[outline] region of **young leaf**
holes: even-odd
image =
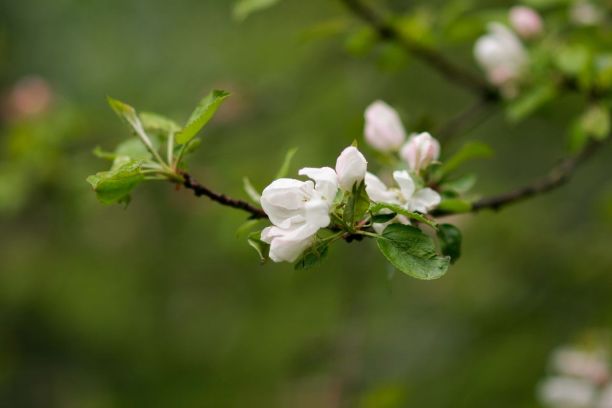
[[[229,96],[229,93],[221,90],[214,90],[203,98],[191,115],[186,125],[176,136],[176,142],[180,144],[184,144],[188,142],[208,123],[224,100]]]
[[[248,177],[244,177],[243,180],[243,187],[245,191],[249,197],[253,202],[258,204],[260,203],[261,195],[253,185]]]
[[[269,257],[269,250],[270,246],[266,243],[261,240],[261,231],[257,231],[249,234],[247,241],[250,246],[258,253],[261,262],[264,263]]]
[[[161,115],[155,113],[147,112],[141,112],[139,116],[145,130],[154,134],[161,136],[167,137],[171,133],[175,133],[181,130],[181,128],[177,123],[170,119]]]
[[[372,223],[385,223],[389,221],[390,221],[397,216],[397,214],[393,212],[392,213],[384,214],[376,214],[371,216]]]
[[[143,161],[130,161],[112,170],[104,172],[100,172],[87,178],[87,182],[91,185],[96,193],[98,200],[104,204],[112,204],[125,201],[129,196],[129,194],[138,184],[144,180],[144,175],[139,171]]]
[[[144,146],[140,140],[136,138],[131,138],[124,141],[119,144],[116,149],[115,152],[116,157],[129,157],[130,160],[150,160],[152,156],[148,149]]]
[[[554,99],[557,94],[557,89],[555,85],[551,83],[544,83],[544,84],[537,86],[525,93],[509,104],[506,110],[507,116],[510,121],[519,122],[542,107],[546,104]]]
[[[365,182],[354,184],[352,191],[344,209],[343,219],[348,226],[353,226],[355,222],[361,220],[367,211],[370,205],[370,201],[365,190]]]
[[[417,228],[401,224],[391,224],[384,231],[381,238],[377,238],[377,244],[380,251],[394,267],[406,274],[418,279],[429,280],[436,279],[444,275],[449,267],[450,259],[448,256],[439,256],[436,252],[435,245],[431,237],[430,237]]]
[[[451,259],[451,263],[454,263],[459,258],[461,254],[461,250],[462,236],[460,230],[454,226],[450,224],[440,224],[438,230],[437,235],[440,240],[440,248],[443,254],[449,256]]]
[[[448,213],[465,213],[471,211],[473,205],[468,201],[462,199],[452,198],[443,198],[441,202],[438,206],[437,209],[443,212]]]
[[[325,241],[314,245],[305,251],[295,264],[294,267],[295,270],[301,270],[308,269],[319,266],[328,253],[328,245]]]
[[[490,158],[493,154],[493,150],[486,144],[479,142],[469,142],[464,144],[461,149],[442,164],[439,171],[442,176],[444,176],[453,171],[465,162],[477,158]]]
[[[276,175],[275,179],[283,178],[286,177],[289,171],[290,165],[293,158],[298,149],[297,148],[293,148],[289,150],[288,150],[286,154],[283,162]]]
[[[233,15],[236,20],[242,21],[248,17],[248,16],[257,11],[261,11],[271,7],[278,3],[281,0],[239,0],[234,6],[233,11]]]
[[[457,194],[461,194],[465,193],[471,189],[474,185],[476,181],[476,176],[473,174],[468,174],[455,179],[449,180],[444,181],[440,186],[442,191],[450,191]]]
[[[580,118],[580,125],[583,132],[597,140],[604,140],[608,135],[610,131],[610,111],[600,104],[592,104]]]
[[[376,203],[370,207],[369,211],[373,214],[377,214],[384,209],[390,210],[395,213],[403,215],[407,217],[416,221],[421,222],[435,229],[437,228],[437,224],[432,220],[419,213],[411,212],[397,205],[385,203]]]

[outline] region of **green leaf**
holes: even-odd
[[[454,263],[459,258],[461,254],[461,250],[462,236],[460,230],[454,226],[450,224],[440,224],[438,230],[437,235],[440,241],[440,248],[443,254],[449,256],[451,259],[451,263]]]
[[[264,10],[273,6],[280,2],[280,0],[240,0],[235,3],[233,10],[233,15],[236,20],[241,21],[245,19],[250,15],[255,12]]]
[[[269,259],[269,252],[270,246],[265,242],[261,240],[261,231],[257,231],[249,234],[247,241],[250,246],[258,253],[261,262],[263,263]]]
[[[248,238],[248,235],[253,228],[259,224],[262,220],[255,219],[251,219],[244,222],[236,231],[236,235],[239,239],[245,236]]]
[[[390,221],[398,215],[396,213],[392,212],[393,213],[381,214],[376,214],[371,216],[372,223],[385,223],[389,221]]]
[[[462,199],[454,198],[443,198],[441,202],[438,206],[437,209],[442,212],[447,213],[463,213],[470,212],[472,208],[472,204],[468,201]]]
[[[143,144],[140,139],[136,138],[131,138],[124,141],[118,145],[115,151],[116,157],[127,157],[131,160],[150,160],[152,156],[148,149]]]
[[[286,154],[282,164],[277,173],[275,177],[275,179],[283,178],[286,177],[289,172],[289,170],[292,160],[298,149],[297,148],[293,148],[288,150]]]
[[[243,180],[243,187],[245,191],[249,197],[253,202],[258,204],[260,203],[261,195],[253,185],[248,177],[244,177]]]
[[[391,210],[392,212],[403,215],[409,218],[422,223],[426,224],[435,229],[438,227],[435,221],[428,218],[421,214],[409,211],[404,208],[394,204],[382,203],[376,203],[371,206],[369,210],[372,214],[376,214],[383,209]]]
[[[145,131],[153,133],[162,136],[167,137],[171,133],[176,133],[182,129],[177,123],[170,119],[161,115],[155,113],[145,112],[141,112],[139,116],[145,130]]]
[[[185,126],[176,136],[176,142],[180,144],[184,144],[188,142],[208,123],[224,100],[229,96],[228,92],[221,90],[214,90],[203,98],[191,115]]]
[[[522,94],[516,99],[509,103],[506,109],[506,113],[509,120],[515,122],[519,122],[536,111],[555,98],[557,94],[557,87],[551,83],[544,83]]]
[[[493,156],[494,152],[488,145],[480,142],[468,142],[461,147],[461,149],[448,159],[440,166],[439,171],[440,177],[443,177],[455,170],[464,163],[470,160],[481,158],[489,158]]]
[[[381,238],[377,238],[377,244],[381,252],[394,267],[408,275],[418,279],[429,280],[436,279],[444,275],[448,269],[450,261],[449,256],[439,256],[436,252],[435,244],[431,237],[427,235],[417,228],[401,224],[391,224],[384,231]]]
[[[449,191],[457,194],[461,194],[465,193],[471,189],[475,184],[477,179],[476,175],[472,174],[468,174],[451,180],[445,180],[440,186],[441,190],[445,192]]]
[[[321,265],[322,261],[328,255],[328,251],[329,245],[325,242],[320,242],[307,249],[298,260],[295,264],[294,267],[295,270],[301,270],[313,268]]]
[[[143,161],[136,160],[127,162],[112,170],[104,172],[100,172],[87,178],[87,182],[91,185],[96,193],[98,200],[104,204],[111,204],[123,202],[128,198],[131,191],[140,183],[144,180],[144,175],[139,171]]]
[[[127,122],[132,128],[137,131],[142,129],[142,125],[136,113],[135,109],[131,106],[123,102],[118,100],[111,97],[107,97],[107,100],[110,106],[120,118]]]
[[[352,227],[354,223],[360,221],[368,210],[370,205],[370,201],[365,189],[365,182],[363,181],[354,185],[351,193],[344,209],[343,215],[343,219],[347,225]]]

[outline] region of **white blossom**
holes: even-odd
[[[562,348],[554,352],[552,359],[553,367],[561,374],[579,377],[583,378],[597,384],[607,381],[609,378],[609,370],[606,356],[600,351],[589,352],[570,348]]]
[[[336,170],[339,186],[346,191],[351,191],[353,185],[360,182],[364,179],[367,169],[367,161],[361,152],[355,146],[349,146],[343,150],[337,159],[336,166]]]
[[[489,32],[485,35],[479,38],[475,44],[474,50],[474,54],[477,61],[486,72],[489,80],[492,84],[508,91],[515,87],[516,83],[525,73],[528,62],[528,55],[521,42],[511,30],[499,23],[490,23],[488,27]]]
[[[367,143],[377,150],[383,152],[396,151],[402,144],[406,138],[406,134],[400,118],[397,112],[390,106],[382,101],[376,101],[367,107],[365,114],[365,128],[364,132]]]
[[[400,155],[408,164],[410,169],[415,172],[418,172],[439,158],[440,150],[439,142],[427,132],[423,132],[412,136],[405,145],[401,148]]]
[[[514,30],[522,37],[528,39],[536,37],[542,33],[543,25],[540,15],[532,8],[524,6],[515,6],[510,9],[509,16],[509,20]]]
[[[367,173],[365,179],[366,187],[366,191],[371,200],[375,202],[396,205],[411,212],[418,212],[425,213],[434,208],[440,203],[441,199],[440,195],[435,191],[429,188],[416,189],[416,185],[410,175],[407,171],[394,171],[393,177],[399,188],[389,188],[377,177],[371,173]],[[374,224],[373,226],[376,231],[380,233],[389,223],[398,222],[405,224],[409,224],[409,220],[404,216],[398,215],[399,216],[384,224]]]
[[[263,209],[268,216],[273,225],[263,230],[261,234],[261,239],[270,244],[270,258],[276,262],[286,261],[291,262],[295,261],[306,248],[311,245],[315,235],[319,229],[328,226],[331,220],[329,215],[330,209],[338,189],[337,176],[333,169],[326,167],[322,168],[305,168],[300,170],[299,174],[308,176],[315,181],[303,181],[286,178],[277,179],[264,189],[260,200]]]
[[[585,380],[576,378],[559,376],[546,379],[539,387],[539,396],[541,400],[546,406],[564,408],[591,408],[595,400],[595,387],[589,382]]]

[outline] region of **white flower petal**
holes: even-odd
[[[401,193],[406,200],[410,200],[414,193],[416,187],[414,181],[410,175],[407,171],[403,170],[404,171],[394,171],[393,177],[400,188]]]
[[[400,118],[396,111],[390,106],[382,101],[374,101],[365,111],[365,126],[364,133],[365,139],[374,149],[384,152],[392,151],[398,149],[404,141],[406,137],[405,131]]]
[[[355,184],[360,182],[364,179],[367,169],[367,161],[361,152],[355,146],[349,146],[343,150],[337,159],[336,166],[336,171],[338,178],[338,183],[343,190],[350,191]]]
[[[371,200],[375,202],[393,204],[399,204],[399,200],[397,199],[397,195],[394,191],[390,191],[387,187],[378,177],[373,174],[368,172],[365,177],[366,192]]]
[[[321,194],[327,203],[331,205],[335,197],[338,190],[338,178],[336,172],[331,167],[313,168],[308,167],[300,169],[298,174],[308,177],[315,181],[315,190]]]
[[[441,198],[439,194],[435,191],[430,188],[424,188],[415,192],[412,197],[408,204],[409,211],[416,211],[424,214],[426,213],[440,204]]]

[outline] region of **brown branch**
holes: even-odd
[[[522,201],[531,197],[551,191],[563,185],[570,180],[579,165],[583,163],[593,156],[604,144],[603,142],[592,140],[587,145],[578,155],[564,159],[561,161],[544,176],[523,187],[501,194],[483,198],[473,203],[471,212],[478,212],[485,209],[499,210],[508,205]]]
[[[195,180],[187,173],[181,172],[183,179],[182,185],[186,188],[192,190],[196,197],[205,196],[222,205],[242,210],[248,212],[250,215],[250,219],[258,219],[269,218],[261,208],[256,207],[245,201],[228,197],[227,195],[214,192],[208,188],[202,185]]]
[[[417,57],[430,66],[447,79],[471,91],[480,95],[487,100],[494,100],[499,98],[498,91],[491,87],[480,77],[449,60],[435,50],[408,38],[403,35],[385,18],[360,0],[341,0],[344,5],[362,20],[370,25],[378,34],[381,38],[395,41],[411,54]]]

